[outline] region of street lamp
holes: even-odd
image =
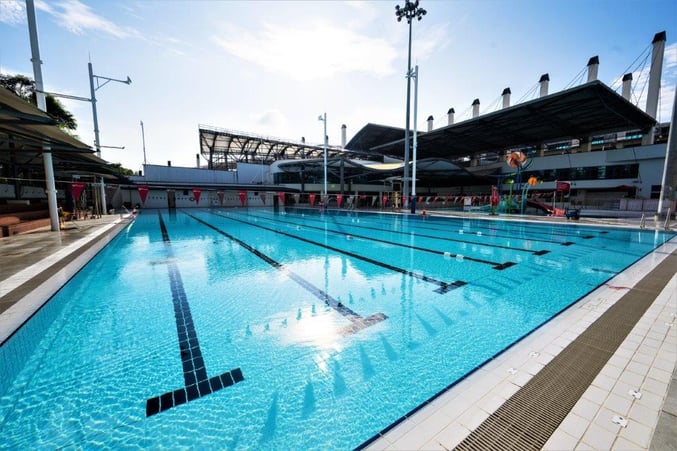
[[[419,0],[410,1],[406,0],[403,8],[396,4],[396,16],[399,23],[405,17],[409,26],[408,45],[408,63],[406,76],[407,80],[406,118],[405,127],[405,140],[404,171],[403,177],[404,181],[404,190],[403,194],[404,202],[407,202],[409,198],[409,170],[410,148],[409,127],[410,107],[411,85],[410,80],[413,75],[411,68],[411,52],[412,30],[412,19],[416,18],[419,22],[427,12],[425,9],[419,7]]]
[[[323,194],[323,198],[324,204],[326,207],[327,197],[327,116],[325,112],[317,118],[324,123],[324,134],[323,145],[324,161],[323,165],[324,169],[324,177]]]
[[[132,83],[129,75],[126,80],[122,80],[96,75],[93,72],[92,63],[89,61],[88,66],[90,86],[90,99],[92,106],[94,128],[95,140],[95,149],[98,157],[101,158],[101,148],[99,136],[98,121],[96,103],[97,102],[95,94],[96,91],[111,81],[127,84],[128,85]],[[102,214],[105,214],[107,208],[105,194],[104,180],[102,176],[101,179]],[[103,83],[99,83],[100,79],[105,81]],[[96,78],[96,88],[94,82]]]

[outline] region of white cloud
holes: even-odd
[[[393,73],[393,66],[397,53],[390,43],[383,39],[370,37],[341,27],[320,23],[305,28],[299,27],[292,28],[267,23],[262,26],[260,32],[256,34],[233,26],[225,36],[214,36],[214,42],[232,55],[261,66],[269,71],[281,73],[293,79],[304,81],[330,77],[337,74],[353,72],[367,73],[380,77],[384,77]]]
[[[89,31],[99,31],[113,36],[119,38],[125,38],[136,34],[134,30],[128,29],[124,29],[111,21],[94,13],[90,7],[77,0],[67,0],[50,6],[49,4],[40,2],[37,7],[55,18],[58,24],[73,33],[78,35],[82,35]]]
[[[17,0],[15,1],[0,1],[0,23],[6,23],[12,25],[23,23],[26,21],[25,3]]]

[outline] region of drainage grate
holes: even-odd
[[[456,450],[538,450],[542,448],[632,329],[674,274],[674,269],[677,265],[677,252],[669,256],[612,306],[587,329],[457,446]]]

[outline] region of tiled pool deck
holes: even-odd
[[[621,450],[652,449],[677,449],[677,279],[675,266],[672,276],[656,298],[546,443],[544,449],[558,450],[569,449],[617,449]],[[601,287],[396,426],[369,445],[369,449],[411,450],[416,449],[444,450],[455,448],[556,356],[665,259],[674,261],[677,255],[677,239],[673,239]],[[4,342],[27,318],[120,230],[128,220],[114,215],[68,225],[67,230],[57,233],[44,230],[0,239],[0,342]],[[580,221],[601,225],[639,227],[639,221],[598,218]],[[647,228],[662,228],[664,224],[647,221]],[[538,218],[542,220],[566,221],[559,218]],[[618,424],[618,416],[628,423]]]

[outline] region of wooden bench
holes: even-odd
[[[7,226],[8,232],[8,237],[16,234],[25,232],[39,228],[47,226],[51,226],[51,218],[41,218],[43,219],[38,219],[19,222],[20,223],[9,225]]]
[[[5,237],[42,227],[51,225],[51,222],[48,210],[34,210],[30,211],[19,211],[11,213],[0,214],[0,237]]]
[[[4,216],[0,216],[0,237],[9,236],[9,231],[8,227],[21,223],[19,217],[7,215],[2,215]]]

